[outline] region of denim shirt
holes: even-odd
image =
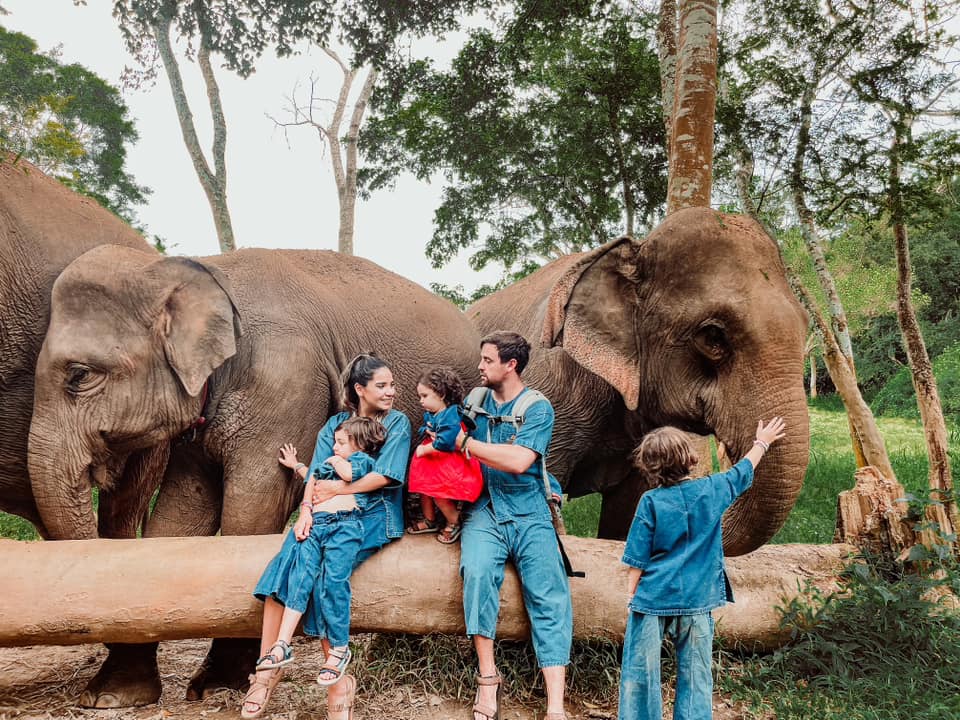
[[[526,471],[518,475],[491,468],[481,463],[484,480],[484,489],[471,508],[478,510],[491,505],[497,522],[501,523],[517,517],[541,518],[550,523],[550,513],[547,503],[540,456],[546,453],[552,434],[554,422],[554,410],[548,400],[531,404],[518,433],[511,422],[492,424],[490,438],[495,444],[514,444],[533,450],[538,456]],[[488,393],[483,405],[484,410],[494,416],[510,415],[517,400],[528,389],[524,388],[520,395],[503,405],[497,405],[492,392]],[[476,418],[477,426],[470,436],[487,443],[489,419],[482,414]]]
[[[404,532],[402,496],[411,445],[411,425],[405,414],[392,408],[382,421],[387,433],[387,438],[379,453],[375,454],[372,471],[388,478],[388,484],[383,488],[367,493],[360,493],[355,496],[360,507],[362,496],[365,500],[363,507],[364,514],[381,513],[385,515],[386,534],[388,539],[403,537]],[[353,414],[345,411],[332,416],[319,431],[307,477],[314,474],[333,453],[334,429]]]
[[[374,471],[375,459],[362,451],[358,451],[351,454],[348,459],[351,466],[351,482],[355,481]],[[342,479],[330,463],[323,462],[319,467],[314,476],[317,481],[338,481]],[[369,503],[368,493],[355,493],[354,498],[358,509],[362,511]],[[303,481],[306,485],[307,478]]]
[[[622,560],[626,564],[643,571],[635,593],[629,605],[630,611],[652,615],[688,615],[704,613],[733,601],[733,594],[724,566],[721,523],[723,514],[736,498],[750,487],[754,475],[752,462],[744,458],[728,471],[648,491],[640,499],[627,539]]]
[[[456,450],[456,440],[461,430],[461,419],[458,405],[451,405],[436,413],[424,413],[424,423],[418,433],[421,437],[428,430],[437,434],[432,444],[435,450],[445,452],[452,452]]]

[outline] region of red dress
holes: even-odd
[[[480,463],[474,458],[469,458],[455,449],[451,451],[439,451],[420,456],[414,453],[409,470],[409,487],[410,491],[436,498],[474,502],[482,491],[483,481]],[[435,418],[429,415],[425,423],[428,428],[436,432],[438,439],[456,435],[453,429],[460,430],[459,416],[443,411]],[[447,419],[445,415],[454,416],[456,424],[451,427],[433,426],[435,420],[442,422]],[[426,436],[420,445],[425,445],[434,442],[430,436]],[[440,446],[447,444],[441,441]]]

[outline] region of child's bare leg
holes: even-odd
[[[434,501],[444,517],[448,526],[454,526],[459,524],[460,518],[460,514],[455,501],[449,499],[435,498]]]
[[[434,504],[434,499],[426,495],[421,495],[420,499],[422,512],[425,519],[431,522],[435,522],[436,514]]]

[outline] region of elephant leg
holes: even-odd
[[[281,532],[296,500],[302,494],[302,482],[291,482],[289,471],[279,467],[274,456],[268,453],[256,453],[253,462],[241,460],[229,463],[225,471],[221,532],[225,535],[250,534],[267,534]],[[188,700],[201,699],[220,689],[246,689],[260,649],[260,640],[218,638],[214,640],[206,658],[189,683],[186,696]],[[273,447],[265,442],[264,447]]]
[[[647,488],[645,484],[636,473],[629,473],[625,480],[603,491],[598,530],[598,537],[607,539],[622,540],[626,539],[636,508],[638,501]]]
[[[221,469],[206,458],[200,447],[194,444],[182,444],[174,446],[161,490],[149,519],[145,535],[150,537],[214,535],[220,527],[223,498]],[[246,689],[259,649],[259,642],[255,640],[217,638],[213,641],[207,655],[190,680],[186,693],[186,700],[200,700],[220,689]]]
[[[78,703],[81,707],[94,708],[118,708],[145,705],[155,703],[159,700],[162,688],[156,658],[158,643],[151,643],[130,645],[124,644],[107,644],[109,654],[106,660],[81,694]]]

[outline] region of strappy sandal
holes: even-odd
[[[257,679],[256,673],[249,676],[250,687],[244,698],[241,709],[241,717],[245,720],[252,720],[259,717],[263,712],[282,676],[282,670],[275,670],[268,679],[264,681]],[[257,693],[262,693],[260,700],[253,699]],[[253,706],[252,710],[248,707]]]
[[[345,699],[341,702],[331,704],[328,698],[327,715],[328,720],[352,720],[353,714],[353,707],[357,683],[355,678],[350,675],[343,676],[343,681],[349,683],[349,689],[346,694]],[[340,713],[347,712],[346,718],[334,718],[332,713]]]
[[[480,703],[480,688],[478,687],[475,697],[475,702],[472,709],[473,713],[481,715],[486,720],[499,720],[501,704],[501,694],[503,682],[502,676],[499,673],[494,675],[488,676],[477,675],[476,680],[477,686],[497,686],[496,695],[496,708]]]
[[[341,651],[340,649],[331,647],[325,663],[321,668],[316,679],[317,683],[322,686],[329,686],[337,683],[343,675],[346,668],[352,657],[351,649],[347,646]],[[334,665],[329,664],[331,656],[336,661]],[[322,677],[325,673],[332,677]]]
[[[462,526],[459,522],[455,524],[448,525],[438,534],[437,541],[443,544],[454,544],[459,538],[462,531]]]
[[[292,649],[286,641],[282,640],[278,640],[270,649],[268,653],[257,660],[255,667],[256,670],[273,670],[278,669],[290,664],[294,658]],[[280,647],[282,655],[279,661],[273,651]]]
[[[407,534],[415,535],[424,534],[437,533],[439,528],[435,520],[424,518],[409,526],[406,530]]]

